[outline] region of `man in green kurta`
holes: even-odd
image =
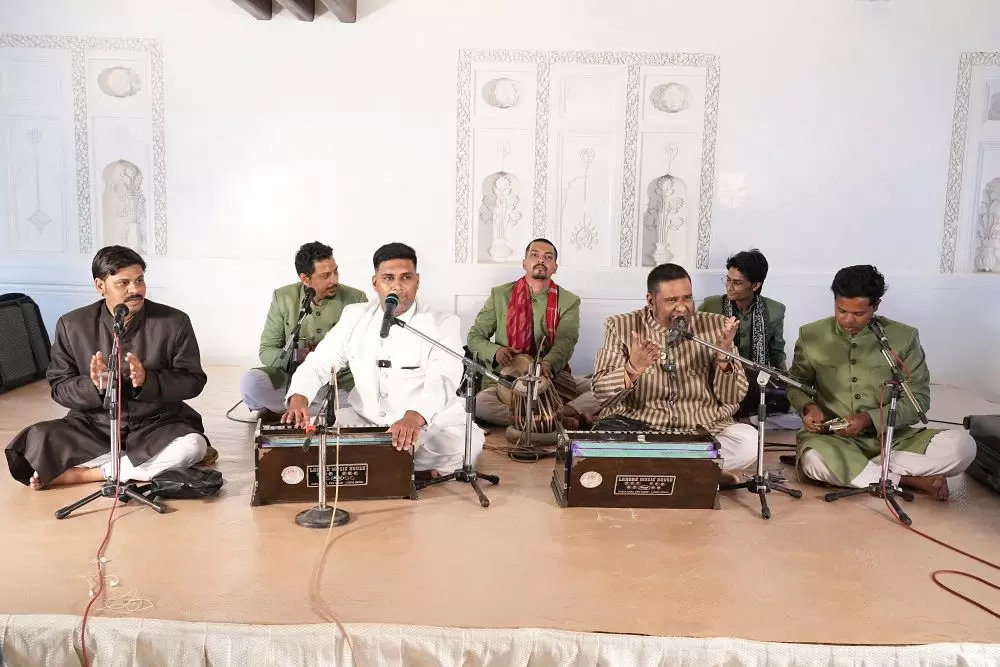
[[[241,379],[241,396],[248,409],[255,411],[267,410],[280,415],[285,411],[285,395],[290,375],[339,320],[344,306],[367,301],[367,296],[361,290],[339,283],[338,266],[332,255],[332,248],[319,242],[311,242],[302,246],[296,253],[295,264],[299,282],[275,289],[260,340],[259,357],[264,366],[247,371]],[[338,387],[344,395],[354,386],[350,371],[346,370],[338,374]],[[293,333],[300,313],[307,304],[311,312],[305,315],[293,346]],[[307,289],[311,291],[310,298],[306,298]]]
[[[803,428],[798,437],[799,465],[807,477],[833,485],[862,488],[880,480],[882,443],[889,406],[891,371],[871,324],[886,289],[884,278],[873,265],[843,267],[836,275],[831,286],[835,299],[834,316],[801,327],[789,375],[817,391],[814,398],[791,386],[786,393],[793,407],[803,416]],[[912,427],[918,421],[917,410],[903,394],[898,402],[889,476],[894,484],[916,488],[944,501],[949,494],[946,478],[963,472],[976,456],[976,442],[964,431]],[[908,386],[925,414],[930,407],[930,374],[916,328],[882,317],[877,317],[890,346],[909,375]],[[846,419],[847,428],[831,433],[822,423],[835,418]]]
[[[740,355],[747,359],[780,371],[786,370],[786,356],[783,330],[785,311],[785,305],[762,295],[761,291],[768,272],[767,258],[757,249],[739,252],[728,258],[726,265],[727,273],[724,282],[726,294],[706,297],[698,311],[718,314],[737,318],[739,325],[736,342]],[[751,386],[734,417],[738,419],[758,414],[759,394],[755,381],[756,374],[748,371]],[[790,407],[783,388],[769,385],[766,392],[767,414],[787,413]],[[796,419],[795,429],[799,426]]]
[[[580,420],[589,421],[597,408],[587,379],[570,375],[569,363],[579,337],[580,319],[580,297],[554,283],[552,277],[557,269],[557,251],[553,243],[545,239],[536,239],[528,244],[522,264],[525,275],[518,280],[494,287],[468,333],[467,346],[483,363],[490,364],[497,371],[510,366],[517,355],[536,355],[540,346],[544,345],[541,365],[543,374],[552,380],[564,401],[563,417],[576,421],[572,426],[580,426]],[[497,425],[510,425],[510,407],[501,400],[496,384],[484,377],[482,390],[477,396],[476,417],[482,421]]]

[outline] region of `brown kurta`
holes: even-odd
[[[620,415],[647,423],[656,429],[679,433],[696,433],[701,426],[715,434],[733,423],[732,417],[748,389],[748,380],[741,365],[732,363],[730,372],[720,372],[716,358],[716,352],[694,341],[684,340],[673,347],[668,347],[668,330],[659,325],[648,308],[610,317],[606,321],[605,342],[596,359],[592,385],[595,397],[604,407],[600,416]],[[627,387],[625,366],[632,331],[638,332],[643,339],[649,338],[659,342],[663,351],[660,360],[645,370],[631,387]],[[690,331],[697,337],[713,344],[723,332],[725,319],[722,315],[699,312],[690,317]],[[736,353],[735,345],[729,351]]]
[[[122,447],[132,465],[140,465],[162,451],[174,439],[192,433],[205,434],[201,416],[182,401],[198,396],[208,380],[201,367],[199,347],[188,316],[182,311],[147,300],[143,307],[129,322],[121,341],[122,375],[121,409]],[[103,397],[90,378],[91,356],[100,350],[110,362],[113,318],[102,300],[69,313],[59,319],[47,374],[53,400],[71,411],[64,418],[39,423],[22,430],[7,447],[6,454],[12,477],[27,485],[34,472],[38,472],[41,484],[45,485],[66,470],[110,452],[110,421]],[[142,388],[131,387],[125,355],[130,352],[136,355],[146,369],[146,379]]]

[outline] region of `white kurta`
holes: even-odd
[[[415,470],[434,469],[448,474],[462,465],[465,446],[465,422],[464,399],[456,394],[463,374],[462,362],[399,326],[393,326],[385,340],[379,336],[383,315],[380,303],[376,301],[345,306],[338,322],[293,374],[286,397],[296,394],[303,395],[311,402],[331,378],[331,373],[349,366],[356,385],[347,398],[349,407],[337,411],[337,421],[343,425],[365,423],[388,426],[401,418],[408,409],[418,412],[427,422],[414,450]],[[409,310],[397,318],[461,355],[463,346],[458,316],[430,311],[417,300]],[[481,452],[485,437],[482,430],[474,424],[471,451],[473,465]],[[389,362],[390,367],[378,367],[379,360]]]

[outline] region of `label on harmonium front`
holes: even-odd
[[[368,484],[368,464],[364,463],[357,464],[341,464],[338,481],[337,465],[327,465],[326,486],[363,486]],[[312,465],[307,468],[308,479],[307,486],[312,487],[318,487],[318,465]]]
[[[615,481],[614,495],[673,495],[676,477],[672,475],[617,475]]]

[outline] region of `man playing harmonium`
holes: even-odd
[[[213,461],[218,455],[205,438],[201,415],[183,401],[199,396],[208,379],[200,364],[199,346],[188,315],[178,310],[146,299],[145,262],[136,252],[124,246],[109,246],[97,251],[92,263],[94,283],[102,298],[94,303],[72,311],[58,318],[47,374],[53,400],[70,411],[64,418],[34,424],[18,434],[5,450],[11,475],[34,490],[52,486],[102,481],[113,476],[109,409],[105,404],[109,387],[108,366],[113,347],[115,308],[124,305],[124,329],[120,336],[120,384],[119,403],[122,454],[119,472],[119,481],[148,481],[165,471]]]
[[[726,294],[706,297],[698,311],[724,315],[738,318],[739,328],[736,341],[740,356],[757,363],[781,371],[786,371],[786,356],[783,330],[785,305],[762,295],[761,291],[768,272],[767,258],[757,249],[737,253],[727,259],[727,274],[724,280]],[[790,406],[783,388],[768,386],[766,394],[767,414],[787,413]],[[751,387],[736,414],[736,419],[758,414],[759,392],[755,387]]]
[[[401,243],[391,243],[378,248],[373,257],[375,273],[371,281],[379,298],[375,303],[346,305],[339,321],[293,374],[288,392],[288,408],[280,420],[303,428],[309,421],[309,405],[331,379],[331,369],[351,369],[355,386],[348,396],[349,407],[336,411],[336,419],[343,425],[387,425],[396,449],[413,451],[414,469],[421,478],[434,477],[439,472],[450,473],[462,466],[465,443],[465,422],[464,401],[457,394],[463,375],[463,362],[428,343],[412,332],[397,326],[390,327],[387,337],[380,336],[386,298],[392,293],[398,300],[395,316],[424,335],[461,354],[460,321],[456,315],[432,311],[416,300],[419,280],[415,250]],[[471,448],[473,464],[480,453],[485,440],[483,431],[473,425]]]
[[[580,298],[554,282],[552,277],[557,269],[558,249],[547,239],[535,239],[528,244],[522,264],[525,273],[519,280],[494,287],[468,333],[467,347],[484,363],[505,374],[520,375],[527,365],[525,358],[535,357],[542,345],[541,371],[558,392],[557,399],[561,404],[562,418],[569,428],[578,428],[591,419],[597,406],[590,391],[590,380],[571,375],[569,364],[579,337],[580,321]],[[485,377],[482,390],[477,394],[476,417],[487,423],[505,426],[511,423],[510,406],[504,402],[500,387]]]
[[[862,488],[881,479],[881,448],[889,409],[890,389],[885,384],[894,378],[870,323],[876,318],[908,379],[909,388],[925,414],[930,405],[930,374],[916,328],[874,314],[886,290],[884,276],[872,265],[860,265],[843,268],[833,278],[834,315],[801,327],[789,375],[817,391],[814,398],[790,386],[787,393],[792,406],[803,415],[803,428],[798,437],[799,466],[809,478],[832,485]],[[962,473],[976,456],[976,443],[966,431],[911,428],[919,419],[915,408],[903,393],[898,401],[889,476],[893,484],[916,488],[944,501],[949,495],[946,477]],[[831,432],[825,422],[841,417],[847,426]]]
[[[367,302],[367,297],[362,291],[340,283],[338,267],[330,247],[319,242],[310,242],[300,247],[295,256],[295,267],[300,281],[274,290],[259,346],[259,357],[264,367],[248,370],[241,379],[240,389],[243,402],[250,411],[268,411],[279,416],[284,410],[285,396],[291,371],[310,353],[339,320],[345,305]],[[290,344],[294,329],[306,297],[306,289],[312,289],[311,313],[305,315],[298,333],[298,343],[295,350],[285,351],[286,345]],[[353,382],[350,372],[345,370],[338,377],[338,386],[346,392],[352,388]],[[318,409],[318,403],[312,407],[314,411]]]
[[[646,430],[695,435],[703,427],[718,439],[726,483],[736,480],[731,471],[742,469],[756,459],[757,431],[748,424],[734,423],[733,416],[748,389],[748,380],[742,366],[701,344],[685,339],[674,341],[669,332],[680,318],[686,320],[687,330],[697,337],[722,349],[736,352],[734,340],[739,325],[735,318],[695,311],[691,280],[686,270],[675,264],[662,264],[651,270],[647,279],[646,308],[606,319],[604,344],[596,358],[593,379],[593,393],[603,407],[595,430]]]

